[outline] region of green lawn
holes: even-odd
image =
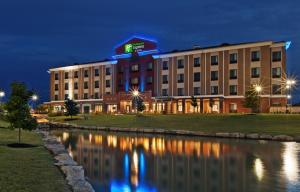
[[[0,128],[7,127],[8,125],[8,123],[0,119]]]
[[[60,172],[58,168],[53,165],[53,158],[49,153],[42,145],[42,141],[39,135],[33,132],[22,131],[22,142],[30,144],[37,145],[37,147],[31,148],[24,148],[20,149],[16,148],[10,148],[6,146],[7,144],[17,142],[17,131],[15,131],[3,128],[0,128],[0,191],[11,192],[34,192],[38,191],[49,192],[60,192],[69,191],[68,187],[61,172]],[[6,123],[0,121],[0,125],[6,125]]]
[[[82,125],[113,127],[130,127],[137,128],[141,127],[146,128],[179,129],[186,130],[201,131],[213,133],[218,132],[231,132],[254,133],[263,133],[275,135],[284,134],[295,136],[295,135],[300,136],[300,115],[288,115],[284,114],[280,115],[267,114],[251,115],[235,114],[237,115],[208,115],[191,114],[187,115],[147,115],[139,117],[132,115],[93,115],[88,117],[88,120],[80,119],[81,120],[68,121],[68,123],[72,123]],[[60,122],[64,122],[65,117],[57,117],[49,119]]]

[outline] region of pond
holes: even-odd
[[[202,138],[196,137],[183,137],[160,135],[151,135],[120,133],[99,132],[76,130],[56,130],[51,133],[56,135],[65,146],[74,160],[84,167],[85,172],[96,192],[109,191],[116,192],[129,191],[146,192],[171,192],[175,191],[186,192],[190,191],[201,192],[220,192],[277,191],[284,191],[293,192],[300,191],[300,173],[299,169],[300,163],[300,144],[292,142],[286,143],[267,141],[263,141],[228,139]]]

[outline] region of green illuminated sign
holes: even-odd
[[[139,43],[126,44],[125,47],[125,53],[129,53],[142,51],[143,48],[144,50],[144,42],[137,42]]]

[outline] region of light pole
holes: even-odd
[[[135,108],[137,114],[137,101],[140,96],[140,92],[136,89],[131,92],[131,96],[132,96]]]
[[[32,105],[32,109],[36,108],[34,107],[36,106],[34,106],[36,102],[39,98],[37,94],[33,94],[31,98],[33,102]]]
[[[256,84],[255,86],[254,84],[254,89],[257,94],[258,94],[259,98],[259,112],[261,112],[261,96],[260,95],[262,91],[262,86],[258,84]]]
[[[286,113],[288,112],[288,106],[290,106],[290,113],[292,109],[292,90],[293,86],[297,85],[296,84],[296,80],[292,79],[287,79],[286,82],[286,88],[287,92],[286,90],[287,98]],[[289,103],[290,100],[290,105]]]
[[[5,96],[5,92],[4,91],[0,91],[0,105],[2,102],[2,98],[6,97]]]

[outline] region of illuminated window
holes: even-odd
[[[131,84],[136,85],[139,83],[139,79],[136,77],[131,79]]]
[[[211,94],[213,95],[217,95],[218,93],[218,86],[211,86]]]
[[[184,111],[183,110],[182,102],[178,102],[178,111],[180,112]]]
[[[131,70],[132,72],[136,72],[139,71],[139,66],[140,65],[136,64],[131,66]]]

